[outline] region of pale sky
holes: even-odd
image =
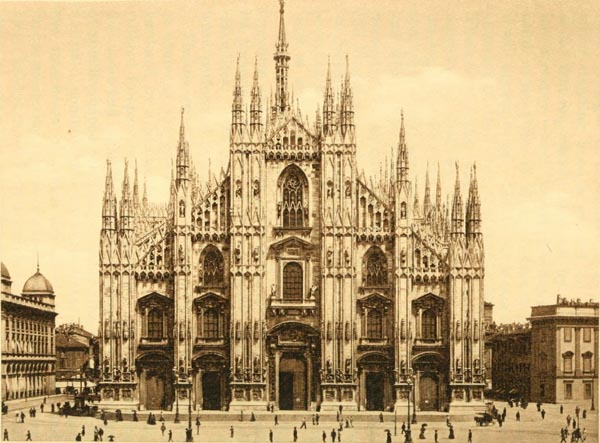
[[[524,321],[533,305],[553,303],[557,293],[569,298],[598,298],[600,267],[600,177],[600,4],[596,1],[468,1],[335,1],[287,0],[286,25],[290,56],[290,81],[303,113],[313,121],[317,103],[321,103],[329,54],[336,88],[349,55],[354,97],[359,166],[373,175],[398,138],[400,111],[404,108],[412,177],[417,174],[422,198],[425,170],[429,161],[432,180],[439,160],[444,194],[453,192],[454,161],[460,162],[464,198],[467,193],[469,164],[477,162],[486,255],[486,300],[495,304],[496,322]],[[20,293],[25,280],[34,273],[39,250],[41,272],[52,282],[57,296],[58,322],[77,321],[96,334],[98,317],[98,247],[106,158],[111,158],[120,197],[124,157],[138,162],[140,179],[146,177],[150,202],[167,202],[171,159],[175,156],[180,106],[186,107],[186,131],[193,159],[204,177],[211,157],[214,172],[227,165],[231,102],[236,58],[240,54],[243,90],[247,104],[255,55],[258,61],[264,103],[274,81],[274,53],[278,22],[278,4],[275,0],[231,1],[0,4],[1,144],[2,148],[0,254],[13,276],[13,292]]]

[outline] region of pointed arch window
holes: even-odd
[[[159,339],[163,338],[164,334],[163,321],[163,315],[162,311],[158,308],[154,308],[148,313],[147,322],[147,329],[149,338]]]
[[[307,206],[306,202],[307,194],[307,181],[305,176],[300,169],[294,166],[286,169],[282,175],[282,179],[280,179],[281,197],[282,198],[278,211],[281,216],[283,228],[300,228],[305,227],[306,222]]]
[[[381,286],[386,285],[388,281],[387,270],[387,260],[383,252],[378,247],[376,249],[370,252],[364,265],[365,267],[364,272],[365,286]]]
[[[206,286],[223,284],[224,279],[224,262],[223,257],[219,251],[213,248],[212,248],[204,255],[203,262],[203,284]]]
[[[290,262],[285,265],[283,269],[283,299],[290,301],[301,301],[303,292],[303,270],[300,264],[294,262]]]

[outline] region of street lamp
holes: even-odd
[[[191,395],[192,389],[192,377],[191,379],[192,369],[188,367],[187,380],[189,389],[188,402],[188,431],[186,435],[186,442],[193,442],[192,421]]]
[[[175,416],[174,423],[178,423],[180,422],[179,415],[179,404],[178,400],[179,396],[178,390],[179,382],[179,378],[176,367],[173,367],[173,372],[175,380],[174,387],[175,385],[176,406],[176,412]]]
[[[405,431],[405,443],[412,443],[411,428],[410,402],[412,389],[412,369],[409,369],[409,373],[407,376],[407,382],[409,390],[407,396],[408,400],[407,405],[407,427]]]

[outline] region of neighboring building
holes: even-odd
[[[555,403],[576,403],[582,406],[587,402],[597,405],[598,383],[597,353],[598,347],[599,304],[591,300],[587,302],[569,301],[557,295],[557,304],[532,307],[530,321],[532,325],[532,345],[531,400]]]
[[[131,190],[126,164],[119,206],[108,162],[102,213],[99,275],[102,407],[172,408],[177,393],[181,402],[191,400],[194,409],[264,410],[270,402],[277,408],[305,410],[320,405],[323,410],[386,409],[393,406],[405,408],[413,385],[418,410],[478,409],[484,407],[484,254],[477,177],[473,166],[466,203],[463,199],[457,166],[452,204],[443,203],[439,172],[433,193],[427,175],[422,202],[409,178],[408,155],[403,116],[396,156],[375,184],[357,171],[353,95],[348,67],[340,90],[334,94],[328,66],[322,111],[311,125],[291,97],[288,76],[290,56],[286,39],[282,1],[275,57],[276,93],[263,110],[257,70],[255,66],[248,113],[243,102],[239,61],[235,79],[228,169],[201,188],[191,161],[182,116],[169,205],[150,206],[145,193],[140,202],[137,173]]]
[[[513,324],[495,326],[486,336],[486,347],[489,347],[492,359],[491,366],[491,373],[493,390],[495,395],[501,398],[521,398],[530,399],[531,367],[531,328],[529,324]]]
[[[3,262],[1,268],[2,291],[1,296],[2,362],[2,400],[9,400],[53,394],[55,390],[55,344],[54,340],[55,318],[55,295],[51,284],[39,271],[39,266],[36,273],[26,281],[21,296],[12,294],[12,282],[10,274]]]
[[[493,352],[490,341],[489,341],[494,332],[496,326],[493,320],[493,304],[489,302],[484,302],[484,337],[485,341],[484,346],[484,356],[485,378],[486,389],[491,390],[493,385],[492,380],[492,368]]]
[[[94,357],[94,350],[95,340],[93,334],[85,331],[81,325],[75,324],[63,324],[56,328],[56,357],[57,361],[56,380],[56,386],[63,392],[69,392],[87,387],[94,387],[93,379],[95,366]]]

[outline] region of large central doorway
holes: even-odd
[[[221,386],[220,373],[216,371],[210,371],[202,374],[202,387],[203,397],[202,408],[205,410],[221,410]]]
[[[307,384],[306,363],[304,359],[296,356],[289,356],[285,355],[280,361],[279,374],[279,408],[283,410],[307,410]]]
[[[366,409],[375,411],[376,410],[384,410],[384,374],[380,372],[368,372],[366,375]]]
[[[423,375],[420,377],[419,386],[420,400],[419,404],[420,410],[425,411],[438,410],[438,385],[437,381],[433,376],[427,375]]]

